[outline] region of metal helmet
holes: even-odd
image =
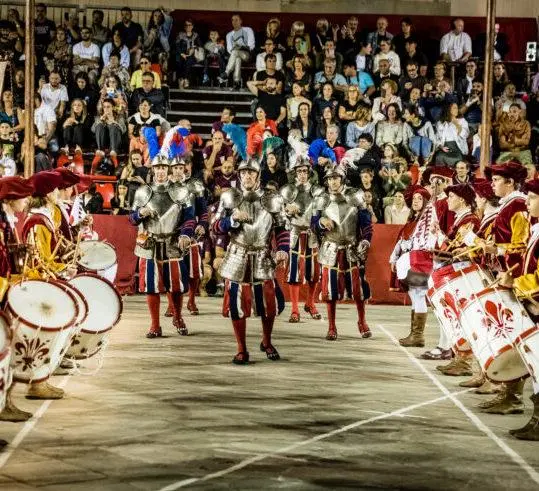
[[[324,177],[325,181],[326,180],[330,177],[335,176],[339,176],[344,181],[346,177],[346,173],[344,169],[343,168],[339,166],[331,165],[326,171]]]
[[[248,158],[248,159],[241,161],[241,162],[238,167],[238,172],[245,169],[256,171],[258,173],[260,173],[261,168],[259,163],[257,159],[252,158]]]
[[[170,167],[172,167],[180,165],[185,165],[185,161],[182,156],[177,156],[173,158],[170,163]]]
[[[170,162],[168,158],[164,155],[158,154],[152,159],[151,164],[152,167],[157,166],[164,166],[168,167],[170,166]]]
[[[300,167],[307,167],[311,170],[311,164],[309,158],[305,156],[299,155],[291,164],[289,168],[290,171],[295,171]]]

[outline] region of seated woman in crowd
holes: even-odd
[[[387,79],[382,82],[380,87],[381,91],[381,96],[374,99],[372,110],[372,118],[375,123],[382,121],[387,118],[387,110],[390,105],[397,105],[400,113],[402,109],[402,105],[400,97],[396,95],[398,91],[398,86],[393,80]]]
[[[410,173],[408,171],[408,165],[405,159],[397,156],[393,158],[391,164],[381,169],[380,176],[382,179],[382,188],[383,186],[385,196],[384,201],[384,206],[391,203],[393,198],[397,192],[403,192],[411,184],[412,180]]]
[[[326,107],[330,107],[336,114],[338,110],[338,102],[334,95],[334,86],[329,82],[327,82],[322,85],[321,95],[317,97],[313,100],[312,112],[312,116],[314,121],[319,121],[322,116],[323,111]]]
[[[110,148],[110,159],[115,168],[119,167],[117,157],[121,149],[123,140],[127,132],[125,121],[115,110],[115,102],[111,99],[105,99],[101,105],[101,109],[91,129],[95,134],[97,146],[97,150],[92,165],[92,172],[94,172],[102,161],[105,155],[105,149]]]
[[[298,129],[301,133],[301,138],[303,142],[307,143],[311,143],[316,137],[316,126],[311,117],[310,118],[311,110],[311,105],[305,102],[299,104],[298,109],[298,114],[296,118],[291,125],[291,129]]]
[[[112,40],[104,45],[102,49],[102,61],[104,66],[108,66],[109,62],[110,55],[113,50],[120,54],[120,64],[129,71],[130,63],[130,53],[122,38],[120,31],[114,31],[112,36]]]
[[[146,73],[150,72],[153,73],[154,79],[154,88],[161,89],[161,79],[159,73],[153,70],[152,69],[150,58],[143,56],[140,61],[140,64],[138,69],[134,71],[131,77],[130,84],[131,91],[134,91],[136,89],[142,88],[142,76]]]
[[[354,121],[356,112],[360,107],[364,107],[367,105],[363,102],[363,98],[360,92],[359,87],[355,85],[349,85],[344,102],[339,105],[338,112],[338,116],[344,130],[345,132],[349,122]]]
[[[378,45],[379,43],[380,52],[375,55],[373,65],[373,72],[375,73],[379,70],[378,66],[381,59],[385,59],[389,60],[390,64],[390,73],[400,77],[401,72],[400,59],[399,57],[392,48],[391,40],[386,38],[379,38]]]
[[[70,99],[80,99],[85,103],[88,114],[94,116],[97,111],[97,104],[99,99],[99,95],[95,89],[90,85],[87,73],[81,72],[75,77],[75,83],[70,93]]]
[[[117,185],[114,196],[110,201],[110,203],[113,215],[128,215],[131,211],[131,204],[128,199],[128,187],[125,181],[120,180]]]
[[[281,53],[285,52],[287,48],[287,44],[286,37],[281,31],[281,24],[279,19],[274,17],[267,22],[265,31],[262,36],[259,37],[257,45],[260,46],[268,39],[272,40],[275,46],[275,50]]]
[[[197,49],[201,48],[202,46],[198,33],[194,31],[194,24],[191,19],[187,19],[184,23],[184,30],[179,33],[176,39],[176,69],[179,88],[188,88],[190,85],[190,79],[193,65],[197,62],[195,55]]]
[[[503,113],[498,122],[497,131],[499,145],[501,152],[497,160],[498,163],[503,163],[512,160],[516,160],[522,163],[523,165],[533,163],[532,155],[529,147],[531,136],[531,123],[522,117],[522,110],[518,104],[512,104],[509,109],[509,113]]]
[[[310,55],[310,52],[307,44],[303,37],[298,35],[293,39],[293,45],[290,49],[287,57],[286,67],[289,69],[293,69],[293,61],[295,57],[301,57],[303,61],[303,64],[306,69],[310,69],[314,63]]]
[[[129,153],[128,161],[122,170],[119,180],[125,182],[128,188],[128,202],[132,204],[136,190],[143,184],[147,182],[149,168],[143,165],[143,156],[141,150],[135,149]]]
[[[278,188],[279,188],[287,184],[288,180],[286,172],[282,167],[279,158],[275,152],[268,152],[264,158],[262,163],[261,178],[261,187],[265,187],[270,182],[276,183]]]
[[[403,139],[403,124],[400,117],[400,107],[396,104],[393,103],[388,105],[386,109],[388,118],[380,121],[376,125],[376,145],[380,147],[387,143],[391,143],[396,146],[401,146]]]
[[[359,52],[356,57],[356,67],[359,72],[364,72],[373,73],[372,43],[365,41],[360,42],[360,48]]]
[[[370,134],[374,138],[376,125],[371,120],[371,109],[367,106],[361,106],[354,112],[354,120],[347,125],[346,132],[346,143],[347,147],[352,148],[358,147],[360,136],[366,133]]]
[[[128,101],[125,92],[122,90],[120,82],[116,76],[110,76],[105,82],[100,92],[100,97],[97,106],[97,110],[101,112],[101,107],[104,100],[112,100],[114,104],[114,109],[118,116],[124,119],[124,123],[127,118],[128,110]]]
[[[328,19],[322,18],[317,19],[315,26],[315,31],[311,35],[311,44],[312,50],[315,55],[323,50],[325,43],[327,39],[331,39],[336,40],[330,27]]]
[[[74,147],[76,152],[82,152],[82,149],[86,149],[89,147],[91,134],[92,121],[88,114],[85,103],[80,99],[74,99],[71,103],[70,112],[63,124],[63,138],[65,147],[64,151],[67,155],[69,152],[69,147]]]
[[[506,85],[510,82],[505,66],[502,62],[495,62],[493,69],[493,85],[492,96],[495,101],[502,95],[505,89]]]
[[[459,110],[457,102],[445,106],[440,120],[436,126],[436,146],[437,150],[433,160],[438,164],[454,167],[457,162],[463,160],[468,153],[468,146],[467,139],[469,134],[468,125],[464,118],[459,117]]]
[[[410,209],[406,204],[404,195],[404,191],[396,191],[393,196],[391,200],[384,208],[384,224],[402,225],[406,223],[408,219],[410,213]]]
[[[24,128],[24,111],[19,107],[15,107],[13,93],[11,90],[6,90],[1,94],[0,109],[0,123],[5,122],[9,123],[12,129],[12,131],[20,136]]]
[[[496,119],[499,120],[503,113],[508,113],[509,109],[512,104],[516,104],[522,109],[523,117],[526,117],[526,105],[524,101],[517,96],[515,84],[509,82],[505,87],[503,93],[496,102],[495,106],[496,114]]]
[[[312,104],[310,100],[305,97],[302,86],[299,82],[294,82],[292,85],[292,95],[287,98],[286,103],[288,126],[290,127],[293,121],[297,118],[299,106],[303,103],[308,105],[310,112]]]
[[[44,60],[48,71],[59,71],[65,80],[71,66],[72,58],[72,46],[68,41],[66,31],[63,26],[58,26],[55,35],[55,39],[48,45]]]
[[[310,36],[305,30],[305,24],[301,21],[294,21],[291,27],[290,34],[287,39],[287,46],[289,50],[293,49],[296,45],[296,41],[298,37],[302,39],[303,42],[302,49],[306,54],[311,51]]]
[[[275,121],[271,120],[266,117],[266,113],[263,107],[257,106],[255,111],[256,121],[250,125],[247,131],[247,155],[252,156],[260,156],[262,152],[263,141],[265,132],[268,131],[274,136],[278,135],[277,127]]]
[[[291,67],[287,69],[285,84],[285,93],[291,93],[293,84],[297,82],[300,84],[305,94],[310,94],[312,81],[311,75],[307,72],[306,67],[307,66],[306,57],[302,55],[297,55],[289,62]]]
[[[403,146],[405,151],[414,163],[420,164],[419,159],[426,166],[431,160],[434,152],[436,137],[432,124],[424,117],[420,115],[418,109],[414,106],[406,106],[404,112],[403,139]]]
[[[322,113],[322,117],[320,119],[317,123],[316,130],[316,138],[326,138],[326,134],[328,126],[335,126],[339,128],[339,134],[341,134],[341,128],[339,123],[335,116],[334,111],[329,107],[325,107]]]
[[[151,102],[147,99],[142,99],[138,107],[139,111],[131,116],[128,121],[129,150],[130,152],[136,149],[142,152],[144,158],[144,162],[147,166],[150,160],[148,148],[148,144],[144,138],[142,130],[146,127],[155,128],[158,139],[161,135],[161,120],[159,115],[151,113]]]
[[[170,44],[169,40],[173,26],[173,18],[162,8],[158,8],[153,11],[149,20],[147,30],[147,35],[144,41],[143,50],[150,60],[159,63],[162,73],[166,74],[168,71],[168,62],[170,50]]]
[[[113,76],[117,77],[120,83],[120,87],[124,92],[131,91],[130,83],[130,78],[129,71],[125,67],[120,64],[120,55],[118,51],[113,50],[109,57],[109,63],[102,68],[101,76],[98,81],[98,85],[101,89],[105,83],[107,79]]]

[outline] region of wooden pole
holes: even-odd
[[[480,138],[481,142],[480,167],[480,174],[484,177],[484,171],[486,167],[490,165],[490,142],[492,123],[492,103],[493,81],[494,42],[495,34],[495,18],[496,0],[487,0],[487,16],[485,61],[484,70],[484,85],[482,107],[482,118]]]
[[[35,0],[26,0],[25,11],[25,107],[24,116],[25,134],[24,147],[25,151],[24,168],[24,174],[26,178],[30,177],[34,172],[35,163],[34,138],[35,134],[34,129],[34,102],[35,80],[35,41],[34,30]]]

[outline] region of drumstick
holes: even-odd
[[[492,287],[497,285],[501,280],[501,274],[494,280],[494,281],[487,286],[487,288],[492,288]],[[505,273],[510,273],[517,268],[517,267],[521,265],[517,263],[510,268],[504,272],[502,272],[502,274]]]
[[[457,259],[461,257],[469,254],[481,249],[481,246],[474,246],[476,247],[468,248],[464,251],[454,256],[454,259]]]
[[[49,262],[54,262],[60,246],[65,239],[64,238],[61,234],[60,236],[53,251],[49,260]]]

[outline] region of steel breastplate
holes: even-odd
[[[233,228],[231,232],[233,241],[247,248],[259,249],[267,247],[273,224],[273,218],[271,214],[262,207],[259,193],[252,192],[244,194],[243,200],[238,207],[239,210],[247,212],[250,218],[249,223],[243,223],[237,232]]]
[[[358,211],[357,207],[352,206],[348,204],[344,196],[340,194],[335,195],[331,194],[329,205],[323,211],[321,216],[331,219],[335,225],[331,231],[326,231],[324,235],[324,239],[333,243],[340,245],[349,245],[356,242],[357,230]]]
[[[176,228],[181,212],[181,206],[173,202],[168,191],[168,183],[164,185],[153,185],[152,188],[153,193],[147,205],[155,214],[145,221],[144,226],[145,230],[158,238],[172,235],[176,232]]]

